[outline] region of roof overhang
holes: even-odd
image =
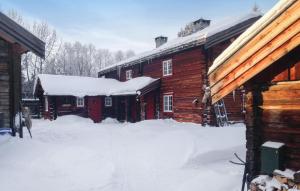
[[[216,59],[209,72],[209,79],[213,104],[236,89],[281,58],[296,47],[300,45],[300,1],[296,0],[282,0],[265,15],[253,25],[243,34]]]
[[[11,43],[16,43],[22,46],[22,53],[29,51],[31,51],[41,58],[45,58],[45,43],[28,31],[8,17],[2,13],[0,11],[0,36],[4,39]]]

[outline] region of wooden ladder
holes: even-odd
[[[217,125],[220,127],[227,126],[228,124],[228,118],[226,109],[225,104],[223,99],[220,100],[214,104],[214,109],[216,117]]]

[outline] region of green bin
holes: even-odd
[[[275,169],[284,170],[283,168],[284,156],[284,143],[267,141],[261,147],[261,173],[264,174],[272,174]]]

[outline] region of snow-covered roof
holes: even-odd
[[[281,0],[269,11],[254,24],[250,27],[241,35],[224,51],[215,59],[213,64],[209,69],[208,74],[212,73],[212,72],[230,57],[236,52],[245,44],[263,29],[283,12],[291,5],[298,0]]]
[[[246,21],[250,19],[255,18],[261,16],[261,12],[253,12],[246,14],[239,17],[228,18],[218,22],[211,22],[210,26],[206,27],[206,28],[195,33],[184,37],[179,37],[166,43],[159,47],[154,49],[137,55],[125,60],[104,68],[99,71],[101,72],[116,68],[118,66],[125,65],[133,63],[139,63],[148,60],[152,59],[161,55],[166,54],[184,49],[187,47],[201,45],[205,44],[208,38],[218,33],[228,29]]]
[[[64,95],[81,97],[88,96],[95,96],[104,95],[108,96],[113,95],[134,95],[138,94],[141,89],[154,82],[159,79],[148,77],[140,77],[134,78],[125,82],[121,82],[117,80],[108,78],[97,78],[89,77],[73,76],[57,75],[43,74],[39,74],[35,82],[34,91],[37,91],[37,87],[38,81],[42,87],[44,91],[44,95]]]

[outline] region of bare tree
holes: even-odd
[[[115,51],[114,58],[115,62],[119,62],[125,59],[125,57],[124,53],[120,50],[116,52]]]
[[[131,50],[124,52],[120,50],[114,53],[111,52],[107,49],[98,49],[92,44],[83,44],[79,42],[64,42],[58,38],[56,31],[49,26],[47,22],[39,22],[29,23],[25,22],[19,13],[11,9],[7,14],[11,18],[23,26],[34,34],[43,41],[45,42],[45,59],[42,59],[31,53],[24,54],[22,58],[22,65],[24,84],[25,90],[32,93],[33,83],[37,75],[42,73],[87,76],[97,76],[98,71],[115,63],[131,57],[136,54]]]
[[[135,56],[135,52],[132,50],[127,50],[125,53],[126,58],[130,58],[134,56]]]
[[[26,82],[29,87],[28,86],[28,91],[32,91],[33,83],[35,79],[37,74],[42,73],[44,73],[44,69],[46,65],[50,65],[54,63],[55,58],[53,57],[58,46],[58,40],[57,35],[55,30],[50,27],[47,23],[48,22],[35,22],[32,24],[25,22],[20,14],[14,10],[9,10],[7,13],[8,16],[16,22],[23,26],[25,28],[30,31],[43,41],[45,42],[45,59],[43,59],[29,52],[29,53],[23,55],[22,58],[22,63],[23,75],[25,76]]]

